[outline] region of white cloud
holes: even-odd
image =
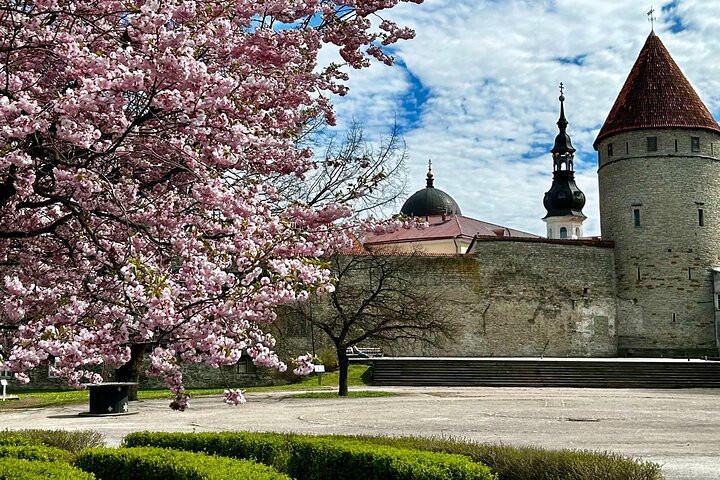
[[[417,39],[399,44],[395,54],[430,93],[417,115],[418,119],[405,134],[411,158],[409,165],[411,191],[423,187],[427,160],[432,157],[437,187],[453,195],[466,215],[540,234],[544,233],[542,197],[551,184],[552,160],[548,150],[557,132],[558,102],[557,84],[562,81],[566,87],[566,113],[570,123],[569,132],[578,151],[576,158],[577,183],[586,195],[586,235],[600,234],[595,154],[591,145],[650,30],[646,16],[647,4],[641,2],[581,0],[534,1],[426,0],[423,5],[404,4],[388,13],[388,17],[416,29]],[[720,22],[720,2],[685,1],[663,2],[667,12],[658,11],[655,30],[713,113],[720,109],[720,45],[715,39]],[[380,133],[402,112],[402,98],[412,86],[407,70],[376,65],[366,70],[351,72],[350,95],[335,102],[341,126],[354,117],[365,121],[366,129]],[[685,29],[673,34],[671,25],[682,25]],[[558,60],[578,58],[580,65]]]

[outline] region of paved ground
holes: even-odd
[[[126,433],[137,430],[193,431],[243,430],[312,433],[411,435],[439,435],[465,437],[485,442],[499,442],[518,445],[530,444],[553,448],[576,448],[613,451],[661,463],[669,480],[720,480],[720,390],[629,390],[558,388],[384,388],[404,394],[402,396],[358,399],[294,399],[286,392],[249,394],[247,405],[236,407],[225,406],[218,397],[197,398],[192,401],[190,410],[181,414],[167,408],[167,401],[146,401],[131,404],[137,415],[108,418],[77,417],[83,406],[73,406],[0,413],[0,428],[41,428],[96,429],[104,432],[110,445],[117,445]]]

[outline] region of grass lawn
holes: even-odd
[[[20,396],[19,400],[0,402],[0,411],[15,409],[54,406],[83,403],[88,403],[88,390],[80,390],[51,391],[33,390],[16,390],[10,393]],[[336,389],[338,385],[339,372],[332,372],[323,374],[321,387],[315,375],[311,375],[296,383],[285,385],[262,387],[249,387],[244,390],[249,392],[285,391],[316,389]],[[362,377],[368,367],[364,365],[350,365],[348,375],[348,386],[361,386],[366,385]],[[171,398],[171,394],[165,389],[139,390],[138,396],[140,400],[164,398]],[[223,394],[224,388],[212,388],[210,389],[187,389],[188,393],[192,396],[214,395]],[[334,394],[334,392],[324,392],[322,393]],[[238,387],[232,385],[228,387]]]

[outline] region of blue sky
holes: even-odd
[[[576,153],[577,183],[587,196],[585,234],[600,235],[595,153],[591,145],[651,29],[646,15],[650,4],[626,0],[559,0],[555,1],[485,0],[426,0],[422,5],[404,4],[389,12],[386,17],[416,29],[417,37],[394,48],[398,64],[391,68],[377,64],[364,70],[350,72],[350,94],[335,101],[341,131],[354,117],[364,123],[367,133],[378,137],[398,118],[408,147],[408,194],[423,187],[428,158],[432,158],[437,187],[453,195],[465,215],[544,235],[542,197],[550,187],[552,161],[549,151],[557,131],[559,82],[565,83],[566,112]],[[715,117],[720,115],[720,45],[716,32],[720,31],[720,1],[676,0],[655,3],[655,30]],[[333,61],[335,53],[328,49],[321,54],[321,61]]]

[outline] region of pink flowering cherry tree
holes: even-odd
[[[174,408],[187,408],[181,364],[229,365],[248,354],[256,364],[282,370],[286,367],[273,352],[274,339],[262,327],[275,319],[274,308],[332,288],[329,269],[317,258],[349,245],[343,221],[353,213],[347,205],[329,202],[313,205],[283,202],[268,178],[307,176],[314,167],[312,151],[298,147],[297,139],[307,124],[320,116],[333,123],[331,96],[345,94],[347,77],[341,65],[317,65],[318,50],[325,44],[335,45],[347,66],[363,68],[373,59],[392,64],[385,47],[414,34],[380,16],[402,0],[233,0],[229,1],[145,0],[12,0],[0,6],[0,300],[2,304],[3,364],[25,382],[28,371],[55,358],[57,373],[74,385],[102,380],[96,372],[103,364],[130,376],[137,374],[141,358],[149,356],[149,374],[162,378],[175,395]],[[300,374],[313,370],[310,356],[298,358],[295,370]],[[232,389],[225,394],[227,403],[244,403],[241,391]]]

